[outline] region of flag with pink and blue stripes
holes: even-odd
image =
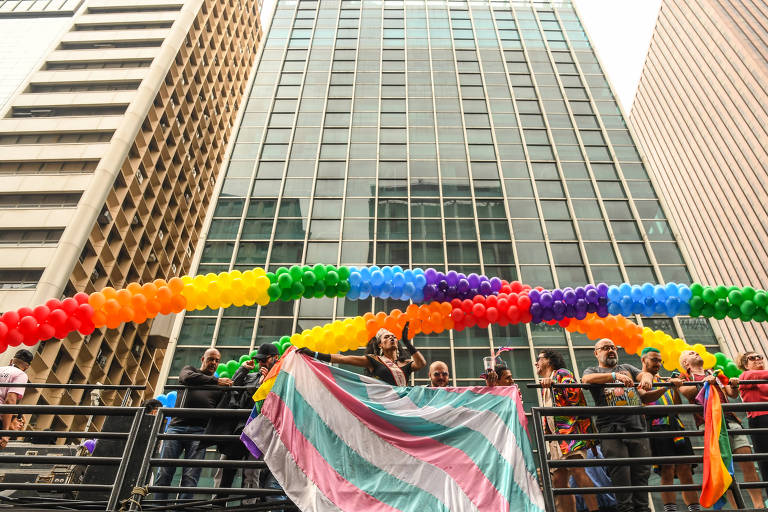
[[[544,507],[517,387],[476,387],[456,388],[396,387],[296,354],[289,354],[259,415],[244,429],[243,440],[253,451],[260,450],[267,464],[291,500],[303,511],[414,511],[423,512],[454,511],[511,511],[542,512]]]

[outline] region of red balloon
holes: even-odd
[[[63,339],[66,338],[69,333],[69,331],[65,328],[67,327],[61,327],[56,329],[54,337],[59,339]]]
[[[19,322],[18,330],[26,337],[29,333],[34,333],[38,326],[38,322],[34,317],[30,315],[31,316],[24,316]]]
[[[61,309],[68,315],[72,315],[76,311],[79,304],[75,299],[71,298],[67,298],[62,301],[62,305]]]
[[[499,317],[499,312],[496,307],[488,307],[486,310],[485,315],[487,319],[490,323],[493,323],[497,321]]]
[[[6,336],[6,341],[8,345],[14,347],[19,346],[22,342],[24,338],[23,334],[17,329],[11,329]]]
[[[472,309],[472,313],[475,317],[479,319],[485,316],[486,310],[485,305],[480,303],[475,303]]]
[[[33,309],[28,307],[22,307],[17,310],[17,312],[19,316],[19,321],[20,319],[26,316],[33,316]]]
[[[45,321],[50,313],[50,309],[46,306],[42,305],[35,308],[33,313],[36,320],[41,323]]]
[[[526,295],[520,295],[518,299],[517,304],[521,311],[529,311],[530,309],[531,302],[530,298]]]
[[[91,319],[95,310],[89,303],[83,303],[78,306],[77,310],[74,315],[82,321],[86,320]]]
[[[93,322],[88,321],[84,321],[80,327],[79,332],[84,335],[89,335],[93,333],[95,329],[95,324],[94,326]]]
[[[510,322],[515,323],[519,322],[520,318],[520,312],[518,306],[514,305],[511,305],[507,310],[507,317],[509,318]]]
[[[464,325],[467,327],[473,327],[477,324],[477,320],[474,316],[470,315],[467,315],[464,320]]]
[[[457,298],[455,298],[450,301],[452,308],[453,309],[462,307],[461,306],[462,300]]]
[[[523,284],[519,281],[513,281],[510,285],[512,292],[517,293],[521,292],[523,288]]]
[[[6,336],[9,330],[7,326],[4,322],[0,322],[0,340],[3,340]]]
[[[507,314],[506,313],[510,305],[510,303],[507,298],[502,298],[497,301],[497,305],[496,306],[499,311],[501,315]]]
[[[67,320],[65,324],[65,328],[66,328],[68,332],[78,330],[82,323],[80,320],[73,316],[72,316],[67,319]]]
[[[475,295],[472,300],[475,304],[480,303],[485,303],[485,297],[482,295]]]
[[[466,299],[462,301],[461,309],[467,314],[471,313],[474,304],[471,299]]]
[[[498,300],[497,296],[491,295],[487,297],[486,297],[485,301],[486,307],[496,307]]]
[[[87,304],[89,301],[89,295],[83,292],[79,292],[73,297],[78,303],[79,304]]]
[[[35,330],[29,333],[23,335],[23,339],[22,341],[24,345],[29,346],[34,346],[39,340],[37,329],[35,329]]]
[[[58,309],[51,312],[48,317],[47,322],[51,325],[56,329],[63,327],[67,320],[68,316],[62,309]]]
[[[50,299],[44,304],[52,311],[56,309],[60,309],[61,305],[61,301],[57,299]]]
[[[451,318],[456,322],[460,322],[464,320],[465,314],[463,310],[459,308],[454,308],[451,314]]]
[[[40,340],[47,340],[53,338],[55,334],[55,329],[52,325],[48,324],[43,324],[38,327],[37,333]]]
[[[490,324],[490,323],[487,319],[483,318],[479,318],[477,321],[477,327],[481,329],[487,328]]]

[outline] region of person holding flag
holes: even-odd
[[[752,454],[752,448],[749,438],[742,434],[735,434],[728,438],[728,431],[735,432],[743,428],[739,419],[731,412],[723,412],[720,405],[728,402],[728,396],[736,397],[738,393],[736,387],[730,385],[729,380],[723,373],[704,369],[703,357],[694,350],[686,350],[681,353],[679,360],[680,366],[684,371],[683,377],[688,381],[697,381],[706,383],[700,392],[695,386],[681,386],[680,391],[690,402],[704,405],[705,414],[695,413],[694,418],[697,428],[705,431],[704,464],[704,483],[700,500],[702,506],[710,507],[720,498],[719,494],[712,503],[708,501],[716,492],[706,487],[707,482],[728,482],[722,493],[726,491],[732,480],[733,471],[731,454]],[[753,461],[741,461],[739,465],[746,482],[759,481]],[[764,503],[761,489],[748,489],[754,508],[764,508]],[[728,478],[721,472],[728,468],[727,460],[731,461],[729,470],[731,474]],[[724,436],[718,445],[718,436]],[[711,422],[707,424],[706,417],[711,418]],[[713,387],[717,393],[710,392]]]

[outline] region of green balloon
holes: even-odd
[[[278,283],[281,289],[290,289],[293,283],[293,279],[290,274],[286,273],[282,273],[278,278]]]
[[[239,364],[241,365],[247,361],[251,360],[251,356],[247,354],[243,355],[239,358]]]
[[[724,372],[727,376],[732,378],[737,377],[741,374],[741,370],[738,367],[733,361],[729,361],[724,368]]]
[[[721,352],[717,352],[714,354],[716,359],[716,364],[721,366],[727,364],[728,359],[726,355]]]
[[[289,272],[294,281],[298,281],[302,279],[303,276],[303,272],[300,266],[295,265],[290,267]]]
[[[338,284],[339,280],[339,275],[333,270],[326,272],[326,274],[325,281],[327,285],[332,286]]]
[[[724,286],[720,285],[715,288],[715,293],[718,298],[726,298],[728,295],[728,289]]]
[[[711,304],[705,304],[701,309],[700,315],[703,317],[708,318],[712,317],[714,314],[714,306]]]
[[[756,292],[753,299],[752,299],[759,308],[765,308],[768,304],[768,294],[761,290]]]
[[[349,278],[350,274],[349,268],[345,266],[342,266],[338,268],[337,272],[339,276],[340,280],[346,280]]]
[[[303,284],[299,281],[294,281],[291,287],[291,292],[293,296],[295,299],[299,299],[303,294],[305,290],[305,288]]]
[[[258,349],[251,351],[249,355],[250,355],[251,358],[255,358],[258,353]]]
[[[736,319],[740,318],[741,314],[741,311],[740,306],[733,305],[729,310],[727,314],[728,317],[732,319]]]
[[[326,270],[324,266],[321,264],[316,264],[313,268],[313,272],[318,280],[324,280],[326,274]]]
[[[764,308],[757,307],[755,311],[752,316],[752,321],[759,322],[765,322],[768,318],[768,314],[766,314],[766,312]]]
[[[226,365],[222,363],[221,363],[217,366],[216,373],[218,373],[220,376],[222,372],[226,371]]]
[[[690,309],[689,316],[693,318],[695,318],[701,316],[701,312],[702,312],[701,308],[697,308],[691,307]]]
[[[230,378],[231,380],[232,375],[233,374],[227,371],[221,371],[223,372],[218,372],[219,379],[220,378]]]
[[[335,285],[333,286],[327,286],[325,290],[325,295],[326,297],[331,298],[336,297],[337,293],[337,289]]]
[[[275,272],[276,276],[278,276],[278,277],[283,274],[289,273],[289,272],[288,268],[284,267],[279,267]]]
[[[757,308],[754,302],[750,300],[746,300],[742,302],[740,307],[742,315],[752,316]]]
[[[306,286],[313,286],[317,280],[315,274],[311,271],[305,271],[302,276],[302,283]]]
[[[346,281],[340,281],[337,286],[338,294],[337,296],[342,297],[343,297],[348,293],[351,288],[349,281],[344,280]]]
[[[314,298],[320,298],[325,297],[325,287],[322,287],[316,286],[314,290]]]
[[[728,295],[728,300],[732,305],[736,305],[737,306],[741,304],[743,302],[744,298],[739,290],[733,290],[735,291],[731,291]]]
[[[751,322],[753,318],[752,315],[750,315],[742,313],[739,317],[740,321],[745,322]]]
[[[315,293],[315,289],[314,286],[306,286],[304,292],[302,296],[307,299],[313,298]]]
[[[729,310],[730,306],[729,302],[725,299],[717,299],[717,300],[714,305],[715,311],[717,312],[721,312],[725,313]]]
[[[726,317],[729,310],[730,309],[722,310],[718,310],[716,308],[712,316],[714,318],[717,320],[722,320]]]
[[[744,286],[741,291],[742,295],[745,300],[753,300],[754,297],[756,293],[756,291],[753,287],[749,286]]]
[[[291,292],[291,287],[282,289],[281,295],[280,296],[280,300],[285,302],[289,302],[293,300],[293,296]]]
[[[704,290],[704,288],[702,284],[698,283],[692,283],[690,287],[691,293],[692,293],[692,297],[701,297]]]
[[[278,284],[274,283],[269,286],[269,287],[267,291],[271,301],[273,301],[277,300],[280,296],[282,292],[282,290]]]
[[[291,339],[291,337],[286,335],[287,336],[283,336],[277,341],[281,344],[290,343]]]
[[[724,365],[723,365],[718,364],[713,367],[713,370],[718,370],[724,373],[725,373],[725,369]]]
[[[286,342],[280,344],[279,349],[280,347],[280,354],[282,355],[291,345],[290,340]]]
[[[689,302],[691,309],[694,309],[701,310],[705,303],[702,297],[698,296],[692,296]]]
[[[708,304],[714,304],[714,303],[717,299],[717,294],[716,296],[715,290],[710,287],[708,287],[703,290],[702,296],[703,300]]]
[[[233,360],[229,360],[226,364],[226,371],[230,373],[231,375],[235,373],[239,367],[240,365],[238,361]]]
[[[277,278],[276,274],[271,272],[267,272],[266,275],[266,276],[270,281],[271,283],[275,283],[277,282]]]

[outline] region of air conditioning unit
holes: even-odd
[[[133,219],[132,217],[131,224],[134,225],[138,225],[140,222],[140,220],[137,214],[134,214]]]
[[[165,235],[163,230],[162,229],[158,231],[158,237],[161,242],[164,238],[164,234]]]
[[[153,263],[157,262],[157,258],[154,252],[150,252],[149,256],[148,257],[148,262]]]
[[[190,246],[188,246],[185,250],[186,255],[189,257],[193,256],[192,255],[192,250]]]
[[[90,278],[92,282],[95,282],[101,277],[99,271],[96,269],[94,269],[91,274]]]
[[[109,210],[105,207],[102,211],[98,218],[98,223],[103,226],[108,224],[112,222],[113,219]]]
[[[174,264],[171,265],[171,270],[173,274],[175,274],[177,270],[177,266]]]
[[[137,180],[140,185],[143,182],[144,178],[144,177],[143,173],[139,170],[137,170],[135,174]]]

